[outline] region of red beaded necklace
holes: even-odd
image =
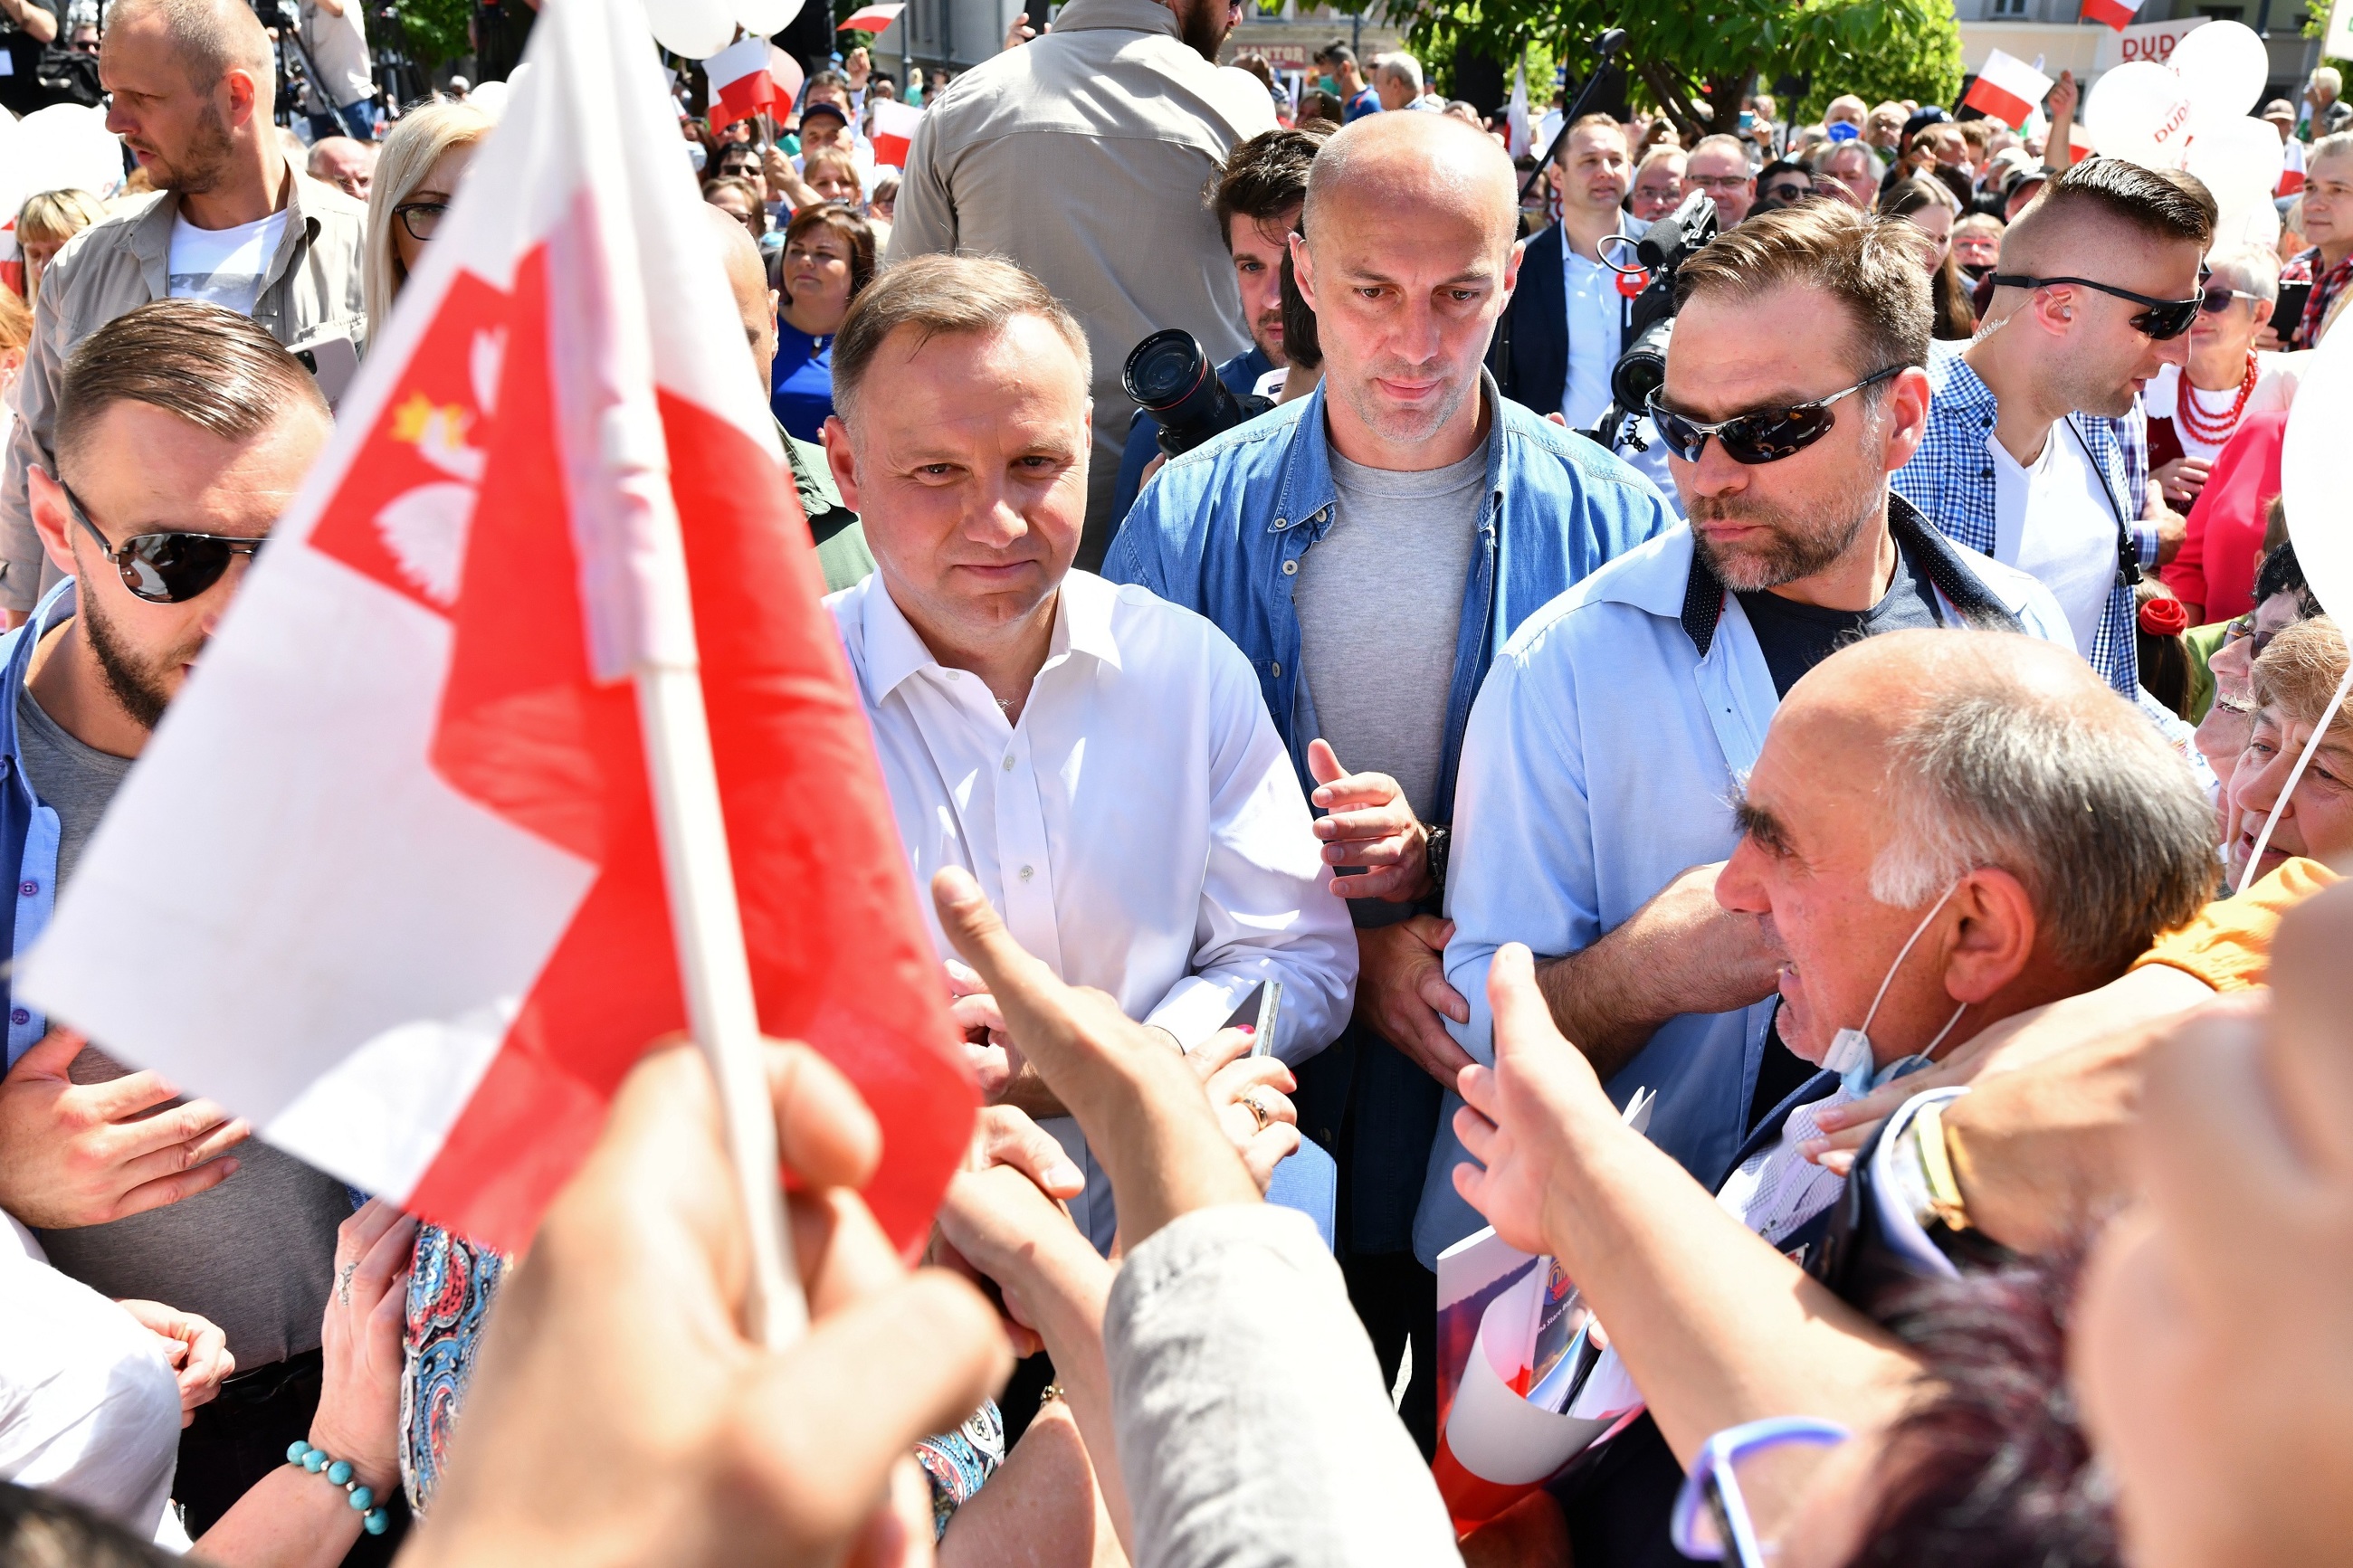
[[[2176,417],[2184,429],[2201,444],[2219,447],[2227,442],[2237,427],[2260,374],[2255,353],[2251,348],[2236,396],[2226,415],[2214,422],[2198,407],[2186,366],[2181,371],[2178,386]]]

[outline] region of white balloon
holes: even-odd
[[[2136,61],[2109,69],[2094,83],[2084,107],[2084,121],[2101,154],[2162,169],[2181,168],[2192,110],[2184,82],[2166,67],[2151,61]]]
[[[747,33],[765,37],[772,37],[790,24],[802,9],[805,0],[734,0],[734,19]]]
[[[467,102],[494,121],[501,118],[509,101],[511,90],[508,80],[497,79],[478,83],[470,90]]]
[[[2211,256],[2220,256],[2231,250],[2250,246],[2269,251],[2276,249],[2282,228],[2281,219],[2274,205],[2266,201],[2254,204],[2233,216],[2218,222],[2210,251]]]
[[[117,194],[125,179],[121,142],[105,128],[105,110],[74,104],[53,104],[24,117],[6,129],[5,152],[0,158],[0,205],[12,216],[26,196],[53,189],[79,188],[103,197]]]
[[[727,0],[644,0],[648,19],[656,41],[671,53],[700,60],[713,56],[734,40],[735,21]]]
[[[2186,170],[2206,184],[2214,196],[2224,226],[2255,205],[2270,209],[2284,158],[2284,143],[2269,121],[2242,116],[2238,119],[2198,122],[2189,142]]]
[[[2346,431],[2353,428],[2353,331],[2340,325],[2323,339],[2302,374],[2284,435],[2281,460],[2282,493],[2300,568],[2322,606],[2342,624],[2353,614],[2353,492],[2341,480],[2341,460]]]
[[[2179,77],[2189,93],[2193,120],[2202,122],[2251,116],[2257,107],[2270,73],[2269,54],[2260,36],[2242,22],[2209,21],[2180,37],[2166,64]]]

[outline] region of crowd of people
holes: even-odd
[[[2297,151],[2275,247],[2227,237],[2199,180],[2079,150],[2071,77],[2024,127],[1847,94],[1799,125],[1758,95],[1735,128],[1558,110],[1532,125],[1441,96],[1413,56],[1327,48],[1303,89],[1227,52],[1224,0],[1073,0],[974,69],[900,83],[855,47],[770,111],[735,118],[681,74],[681,161],[772,413],[899,835],[983,1110],[918,1269],[893,1254],[857,1194],[883,1153],[870,1108],[806,1047],[766,1055],[812,1329],[781,1352],[744,1337],[744,1241],[708,1079],[691,1052],[651,1049],[529,1252],[510,1258],[344,1185],[10,993],[0,1133],[0,1563],[143,1562],[166,1548],[225,1564],[723,1560],[1118,1563],[2284,1564],[2330,1559],[2345,1529],[2347,1193],[2353,786],[2348,645],[2315,543],[2347,525],[2341,497],[2281,493],[2285,429],[2353,291],[2353,147],[2333,72],[2263,114]],[[275,46],[244,0],[113,0],[96,46],[123,188],[40,190],[15,215],[22,286],[0,283],[1,841],[17,873],[10,950],[25,953],[291,497],[499,121],[489,86],[382,114],[338,100],[296,137],[277,123]],[[1623,1427],[1490,1509],[1450,1490],[1438,1259],[1488,1229],[1572,1283],[1641,1398]],[[1167,328],[1191,339],[1186,398],[1145,393],[1130,354]],[[1630,407],[1618,371],[1665,297],[1657,386]],[[1662,279],[1637,248],[1656,225],[1700,241]]]

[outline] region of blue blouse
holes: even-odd
[[[778,314],[778,345],[772,375],[771,408],[776,417],[792,436],[806,441],[818,442],[824,421],[833,413],[831,353],[834,336],[812,336],[797,329]]]

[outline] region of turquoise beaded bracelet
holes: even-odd
[[[347,1461],[333,1459],[326,1451],[300,1439],[290,1446],[287,1451],[288,1462],[313,1473],[322,1473],[331,1483],[345,1489],[350,1507],[362,1514],[363,1528],[368,1535],[381,1535],[387,1530],[389,1521],[384,1508],[376,1506],[373,1489],[357,1482],[353,1466]]]

